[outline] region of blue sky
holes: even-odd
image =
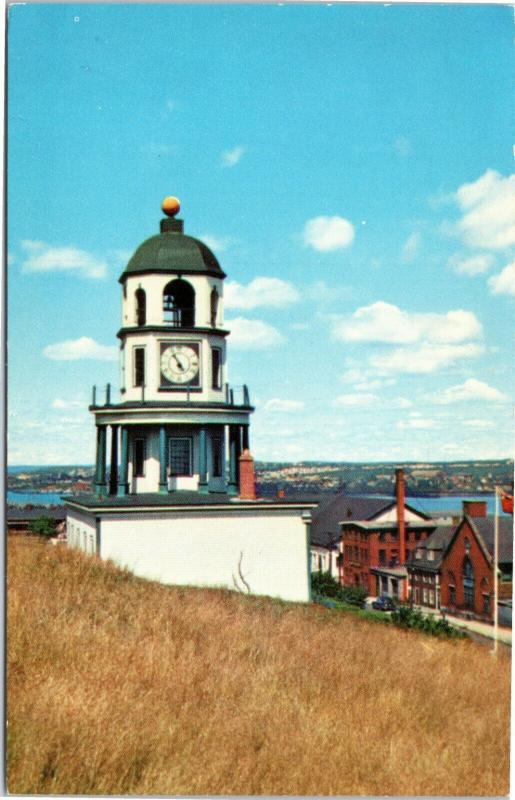
[[[22,5],[10,7],[8,26],[8,187],[9,463],[92,463],[95,430],[86,410],[93,384],[119,383],[115,333],[120,326],[120,274],[133,249],[158,230],[161,198],[172,193],[181,199],[186,232],[207,241],[228,275],[226,282],[230,383],[248,383],[255,406],[250,444],[256,458],[274,460],[402,461],[507,457],[512,456],[513,331],[515,218],[512,143],[512,10],[508,6],[322,5],[310,6]]]

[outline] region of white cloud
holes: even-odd
[[[245,286],[234,281],[227,282],[224,289],[224,303],[226,308],[235,308],[250,309],[262,306],[281,308],[296,302],[300,299],[299,293],[293,284],[277,278],[257,277]]]
[[[276,398],[272,398],[265,403],[264,408],[265,411],[293,413],[301,410],[305,407],[305,403],[301,401]]]
[[[226,250],[230,245],[232,241],[230,237],[218,237],[214,235],[209,234],[205,234],[198,237],[201,241],[205,243],[210,249],[221,252]]]
[[[360,407],[374,405],[379,401],[379,397],[372,393],[352,393],[338,396],[332,402],[332,406],[337,407],[347,407],[358,406]]]
[[[487,429],[495,427],[495,423],[491,420],[477,419],[470,419],[466,420],[463,420],[462,423],[464,426],[482,429]]]
[[[85,408],[85,402],[81,400],[64,400],[60,398],[56,398],[51,402],[51,407],[58,410],[83,409]]]
[[[66,361],[88,359],[107,361],[118,361],[119,353],[117,346],[106,346],[98,343],[90,337],[82,337],[75,340],[69,340],[49,345],[42,350],[44,356],[52,360]]]
[[[421,244],[422,239],[421,234],[417,232],[409,236],[403,246],[402,251],[402,258],[405,263],[409,263],[413,262],[416,256]]]
[[[231,149],[223,152],[221,156],[222,165],[226,167],[232,167],[239,163],[246,150],[245,146],[239,145]]]
[[[515,295],[515,261],[509,264],[498,274],[491,277],[488,282],[491,294],[504,294]]]
[[[354,238],[354,228],[351,222],[346,219],[339,216],[320,216],[307,221],[304,227],[303,234],[304,245],[309,246],[318,251],[325,252],[348,247],[352,242]]]
[[[393,409],[407,409],[413,405],[412,401],[406,398],[398,397],[387,403],[388,406]]]
[[[22,272],[74,272],[84,277],[96,279],[102,278],[106,275],[107,269],[106,263],[83,250],[73,247],[65,247],[53,246],[41,241],[23,240],[20,245],[27,254],[22,264]]]
[[[437,426],[434,420],[417,417],[413,417],[408,420],[404,421],[399,421],[396,426],[399,429],[416,429],[420,430],[433,429]]]
[[[260,320],[254,320],[238,317],[225,322],[231,333],[230,345],[236,349],[247,350],[253,350],[264,349],[282,344],[285,340],[281,333],[273,326],[266,323]]]
[[[382,301],[378,301],[368,306],[359,308],[350,317],[336,319],[333,325],[333,334],[335,338],[345,341],[364,342],[380,342],[396,344],[416,343],[424,339],[431,343],[452,343],[478,336],[481,332],[481,325],[473,313],[462,310],[453,310],[445,314],[431,313],[412,313],[404,311],[394,305]]]
[[[423,374],[430,373],[453,364],[462,359],[475,358],[484,353],[484,346],[476,344],[469,343],[460,345],[450,344],[424,344],[414,347],[399,347],[390,352],[371,355],[368,360],[372,366],[382,371],[416,374]]]
[[[473,183],[464,184],[455,192],[454,199],[463,213],[462,217],[455,225],[454,230],[468,246],[475,248],[502,249],[515,244],[515,175],[505,177],[495,170],[489,169]]]
[[[485,273],[491,268],[494,262],[494,258],[491,254],[485,253],[467,257],[457,254],[451,256],[448,262],[449,266],[457,273],[472,276]]]
[[[495,388],[482,381],[472,378],[467,380],[462,384],[456,385],[448,388],[440,392],[433,396],[433,402],[444,405],[458,403],[474,401],[503,402],[507,400],[507,396]]]

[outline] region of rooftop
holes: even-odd
[[[121,283],[130,275],[151,272],[162,272],[172,274],[209,274],[222,279],[226,276],[212,251],[201,240],[183,234],[183,220],[173,218],[180,208],[179,202],[172,210],[163,202],[162,208],[168,216],[160,221],[160,234],[150,237],[139,246],[133,254],[120,278]]]

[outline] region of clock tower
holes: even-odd
[[[226,276],[212,251],[200,240],[184,234],[183,220],[176,218],[181,206],[176,198],[167,197],[161,206],[166,216],[160,221],[160,233],[149,238],[137,248],[119,279],[122,289],[122,325],[119,331],[121,382],[119,403],[111,402],[110,386],[106,389],[105,404],[98,404],[95,390],[90,410],[94,413],[97,434],[95,494],[118,496],[182,492],[239,494],[239,457],[249,446],[249,419],[252,408],[246,386],[231,388],[227,381],[227,338],[230,332],[223,327],[223,281]]]

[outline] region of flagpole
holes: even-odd
[[[496,655],[498,650],[498,549],[499,527],[499,489],[496,485],[495,490],[495,505],[494,528],[494,641],[493,654]]]

